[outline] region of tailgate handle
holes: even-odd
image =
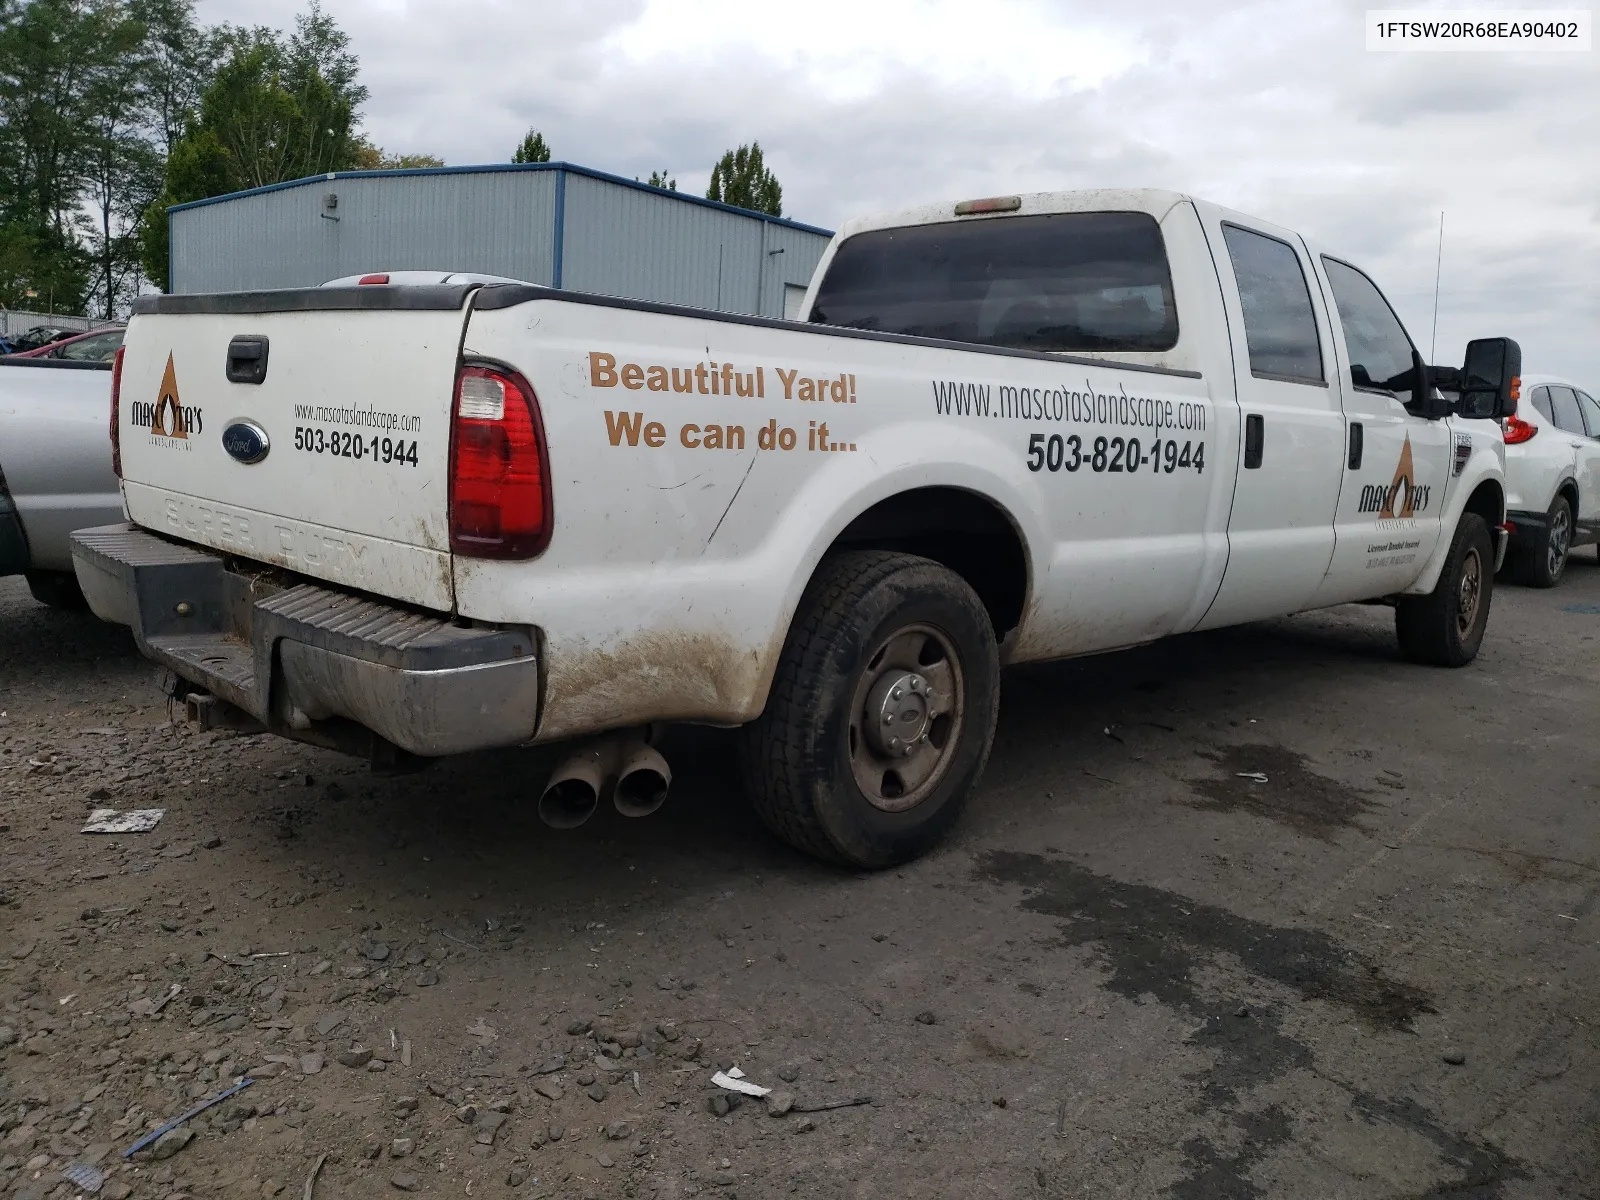
[[[225,374],[229,382],[260,385],[266,377],[268,362],[269,338],[257,335],[242,335],[232,338],[228,347]]]

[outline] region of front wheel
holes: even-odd
[[[998,652],[991,622],[979,598],[962,578],[932,560],[899,553],[853,550],[824,559],[807,588],[790,629],[764,713],[744,731],[741,757],[747,792],[763,821],[785,842],[821,858],[857,867],[880,868],[918,857],[952,828],[978,781],[990,751],[998,707]]]
[[[1448,557],[1434,590],[1425,596],[1402,596],[1396,604],[1396,630],[1402,653],[1412,661],[1432,665],[1455,667],[1466,665],[1476,657],[1486,628],[1492,599],[1494,554],[1488,524],[1476,513],[1464,513],[1455,531]]]

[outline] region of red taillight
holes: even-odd
[[[390,283],[390,278],[389,274],[384,273],[364,275],[358,279],[358,285],[386,285]]]
[[[1504,419],[1503,428],[1503,437],[1506,444],[1511,445],[1524,443],[1532,439],[1538,432],[1538,426],[1513,415]]]
[[[469,364],[458,371],[451,453],[450,536],[452,552],[477,557],[515,559],[535,557],[547,546],[551,532],[551,502],[548,465],[537,399],[524,378],[506,369]]]
[[[120,479],[122,475],[120,455],[120,390],[125,348],[118,346],[113,359],[111,387],[110,420],[109,427],[113,473]]]

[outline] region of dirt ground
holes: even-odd
[[[108,1200],[294,1196],[649,1197],[1505,1197],[1600,1197],[1600,569],[1589,549],[1554,592],[1501,587],[1481,660],[1454,673],[1399,662],[1385,609],[1345,608],[1007,676],[998,742],[982,791],[952,842],[912,867],[866,876],[824,869],[777,845],[740,802],[721,734],[677,737],[673,797],[656,817],[630,822],[608,811],[571,834],[548,831],[533,815],[546,755],[488,754],[401,778],[374,778],[361,763],[272,738],[199,733],[172,724],[126,631],[34,605],[19,580],[0,584],[0,1192],[20,1200],[84,1196],[60,1174],[73,1162],[99,1166]],[[255,1081],[134,1160],[121,1157],[134,1140],[246,1075]],[[78,832],[92,807],[166,809],[153,832],[116,836]],[[712,1072],[735,1065],[782,1100],[726,1109]]]

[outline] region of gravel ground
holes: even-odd
[[[798,858],[768,837],[738,799],[723,735],[685,732],[673,739],[674,796],[657,816],[632,822],[608,812],[572,834],[547,831],[533,816],[546,754],[486,754],[395,779],[307,746],[173,726],[125,630],[36,606],[17,579],[0,583],[0,1192],[21,1200],[82,1196],[60,1173],[73,1162],[99,1165],[109,1200],[292,1195],[340,1196],[647,1197],[1563,1197],[1599,1196],[1600,744],[1600,571],[1589,549],[1555,592],[1501,588],[1482,658],[1458,673],[1401,664],[1382,609],[1349,608],[1008,675],[998,743],[985,785],[952,843],[914,866],[873,875],[842,874]],[[92,807],[166,809],[153,832],[116,836],[78,832]],[[244,1076],[254,1083],[126,1163],[134,1140]],[[735,1065],[774,1095],[729,1108],[711,1073]]]

